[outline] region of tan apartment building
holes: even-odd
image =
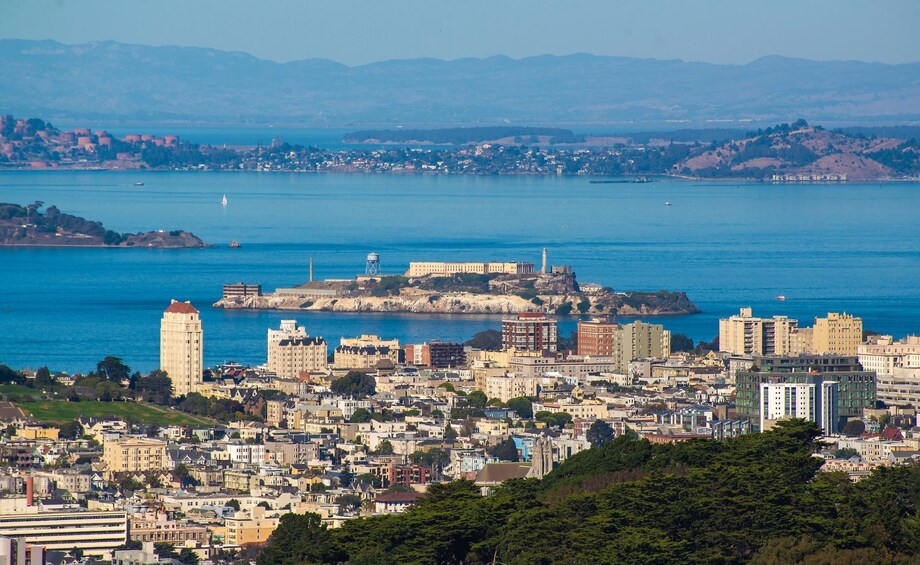
[[[160,369],[166,372],[172,383],[174,396],[183,396],[196,391],[202,381],[203,365],[203,333],[199,311],[188,302],[179,302],[174,299],[165,311],[161,321],[160,342]]]
[[[758,318],[752,316],[752,309],[748,307],[740,309],[740,314],[719,321],[720,351],[740,355],[786,355],[794,352],[795,347],[793,335],[798,326],[798,322],[785,316],[775,316],[771,318]]]
[[[317,372],[326,366],[327,362],[328,349],[325,340],[321,338],[307,336],[306,331],[293,320],[282,320],[279,330],[268,329],[267,342],[267,368],[281,378],[298,378],[302,373]]]
[[[639,359],[657,358],[661,359],[670,356],[670,332],[661,325],[636,322],[622,325],[598,319],[590,321],[580,321],[578,325],[578,355],[597,357],[607,357],[613,360],[613,367],[604,371],[626,373],[630,362]]]
[[[450,276],[463,273],[484,275],[489,274],[510,274],[517,275],[534,273],[534,264],[530,262],[411,262],[404,276],[409,277],[436,276]]]
[[[627,371],[629,362],[639,359],[646,359],[651,358],[660,359],[667,358],[670,354],[670,330],[665,330],[662,325],[652,324],[636,321],[622,326],[617,330],[616,341],[617,349],[614,357],[616,371],[622,373]]]
[[[146,542],[161,542],[183,547],[187,541],[192,541],[202,545],[206,544],[209,539],[207,527],[195,524],[191,524],[184,520],[170,520],[165,512],[148,512],[131,515],[129,532],[131,541]]]
[[[485,386],[483,391],[489,399],[497,398],[504,402],[516,397],[534,397],[539,394],[541,378],[532,377],[508,376],[489,376],[484,379]]]
[[[103,461],[108,472],[142,472],[167,468],[166,447],[166,442],[160,440],[147,438],[127,438],[106,441],[104,445]]]
[[[823,354],[857,355],[859,346],[863,343],[863,328],[862,319],[848,314],[828,313],[827,318],[816,318],[813,328],[813,338],[812,350],[808,353]]]
[[[337,369],[348,369],[373,368],[380,360],[388,360],[395,365],[404,361],[404,352],[397,339],[389,340],[383,340],[374,335],[363,335],[358,338],[341,338],[339,347],[335,348],[333,366]]]
[[[274,517],[266,517],[264,508],[256,506],[248,512],[239,511],[233,517],[225,519],[226,536],[224,542],[227,545],[240,546],[265,543],[278,526],[280,518]]]
[[[532,407],[534,414],[543,411],[554,413],[567,413],[574,419],[600,419],[608,417],[608,408],[606,403],[595,400],[587,400],[580,403],[556,402],[539,403],[537,402],[532,403]]]

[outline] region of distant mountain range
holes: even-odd
[[[540,56],[516,60],[501,56],[444,61],[433,59],[396,60],[351,67],[327,60],[312,59],[281,64],[242,53],[198,48],[140,46],[109,41],[69,46],[52,41],[0,40],[0,112],[59,119],[128,122],[264,123],[319,126],[402,125],[562,125],[567,127],[621,129],[625,126],[714,127],[772,123],[800,118],[823,123],[904,123],[920,119],[920,63],[894,65],[848,61],[823,62],[768,56],[742,66],[590,55]]]

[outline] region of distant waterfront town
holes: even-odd
[[[658,445],[706,439],[718,442],[770,430],[795,417],[813,422],[821,429],[820,472],[842,472],[855,483],[875,469],[910,464],[920,459],[920,433],[915,406],[920,402],[920,338],[877,335],[865,330],[859,316],[831,312],[807,326],[785,316],[757,317],[749,307],[719,322],[717,339],[697,344],[658,325],[639,321],[622,324],[606,316],[580,320],[572,337],[559,336],[556,319],[541,312],[519,312],[465,343],[442,342],[404,343],[389,336],[357,335],[330,342],[289,318],[267,331],[264,363],[251,366],[229,361],[213,367],[204,366],[206,332],[196,305],[173,299],[160,319],[160,368],[143,375],[108,356],[86,375],[0,366],[2,438],[0,445],[0,555],[30,555],[33,563],[86,555],[127,563],[159,563],[159,555],[179,555],[182,562],[253,558],[290,514],[313,513],[333,531],[360,517],[399,514],[423,501],[433,485],[456,479],[469,480],[486,497],[510,478],[542,478],[580,452],[630,435]],[[414,263],[409,270],[416,275],[439,273],[439,263]]]
[[[0,169],[77,169],[133,171],[150,170],[363,173],[512,175],[579,175],[628,178],[635,182],[650,182],[649,176],[665,175],[682,178],[731,178],[780,183],[880,180],[912,180],[920,178],[920,143],[915,139],[903,139],[827,130],[801,120],[747,133],[743,139],[715,142],[692,136],[675,142],[675,131],[637,140],[625,135],[588,138],[566,130],[526,128],[472,128],[485,134],[446,147],[433,145],[429,138],[401,144],[366,138],[352,149],[334,150],[287,143],[281,137],[255,147],[216,147],[185,142],[177,135],[128,134],[118,138],[104,130],[85,128],[64,131],[41,119],[0,115]],[[524,129],[534,134],[514,135]]]

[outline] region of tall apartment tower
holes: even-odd
[[[548,318],[540,313],[523,312],[515,319],[502,319],[502,344],[503,350],[514,350],[518,352],[537,352],[548,351],[555,352],[557,348],[557,320]]]
[[[739,314],[726,319],[721,319],[719,323],[720,333],[720,351],[739,355],[786,355],[794,350],[794,333],[798,326],[797,320],[790,319],[785,316],[775,316],[771,318],[761,318],[753,317],[751,308],[742,308]]]
[[[664,329],[663,325],[651,324],[638,321],[621,326],[618,331],[617,342],[618,351],[615,355],[617,370],[622,373],[626,372],[629,362],[638,359],[657,358],[655,359],[667,358],[670,354],[670,331]]]
[[[188,302],[179,302],[174,299],[165,311],[161,321],[160,342],[160,369],[166,372],[172,382],[174,396],[182,396],[197,391],[202,381],[203,368],[203,334],[199,311]]]

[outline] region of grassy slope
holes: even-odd
[[[61,424],[81,416],[98,418],[111,416],[132,417],[138,422],[144,424],[203,426],[211,427],[214,423],[207,419],[183,413],[179,411],[166,409],[151,404],[138,402],[111,402],[89,401],[74,402],[64,401],[38,401],[36,402],[21,402],[16,404],[32,416],[48,423]]]

